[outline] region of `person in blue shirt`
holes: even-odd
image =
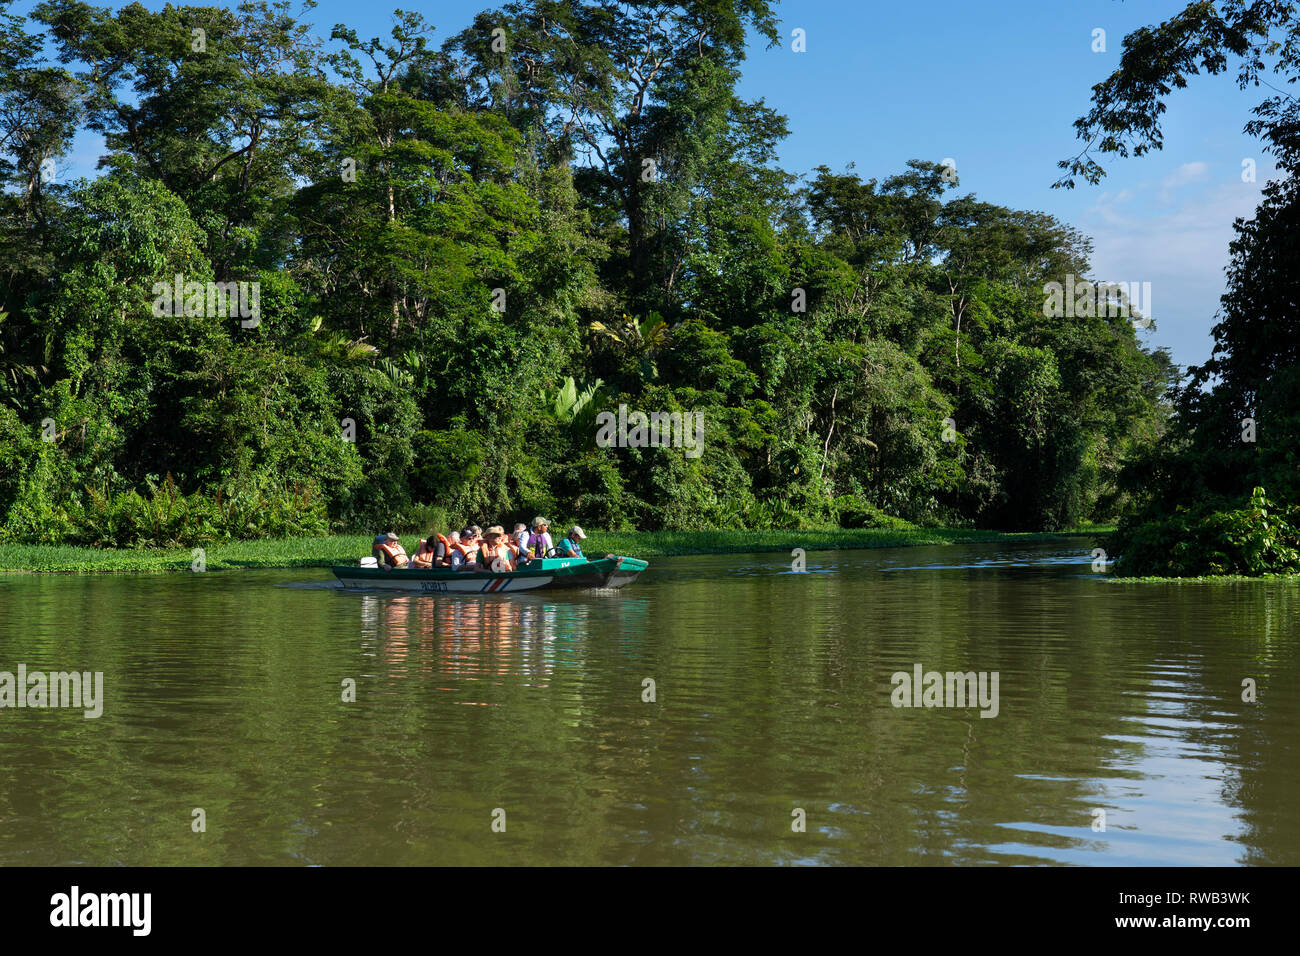
[[[585,540],[586,536],[582,529],[575,525],[569,530],[568,534],[559,544],[556,550],[558,557],[584,557],[580,542]]]

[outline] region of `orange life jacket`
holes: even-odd
[[[409,558],[399,542],[391,545],[387,544],[378,544],[374,547],[381,552],[388,558],[388,562],[380,562],[390,564],[395,567],[399,568],[404,567],[409,563]]]
[[[443,545],[442,560],[449,564],[453,546],[447,537],[441,533],[435,533],[437,543]],[[434,543],[434,539],[429,539],[430,566],[437,566],[439,559],[436,545]]]
[[[496,559],[500,559],[499,550],[505,542],[498,544],[496,548],[492,548],[485,543],[481,545],[479,553],[479,567],[483,570],[493,570],[492,566]],[[510,560],[514,560],[513,553]],[[482,559],[486,557],[486,562]],[[509,570],[508,566],[505,570]]]
[[[427,539],[420,539],[420,548],[424,550],[418,551],[411,559],[411,565],[420,568],[428,568],[432,567],[434,552],[428,545]]]

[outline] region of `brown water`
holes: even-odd
[[[784,554],[661,559],[623,592],[548,592],[493,597],[395,596],[327,591],[328,571],[119,576],[0,576],[0,669],[103,671],[104,715],[87,720],[80,709],[0,709],[0,864],[794,864],[1300,864],[1300,710],[1297,675],[1300,592],[1294,585],[1114,585],[1089,571],[1089,541],[1078,543],[809,553],[807,573],[794,574]],[[892,673],[925,670],[999,673],[998,716],[984,719],[977,708],[894,708]],[[1243,678],[1257,681],[1257,702],[1243,702]],[[205,811],[206,832],[194,832],[194,809]],[[342,700],[347,679],[356,680],[356,701]]]

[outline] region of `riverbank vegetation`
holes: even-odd
[[[775,158],[788,118],[737,94],[747,34],[776,43],[779,25],[770,2],[619,5],[541,0],[507,4],[439,43],[418,13],[397,14],[392,36],[368,40],[345,25],[319,31],[278,2],[108,10],[72,0],[44,2],[25,20],[0,0],[0,145],[0,541],[104,547],[188,547],[411,526],[448,528],[490,514],[508,523],[540,513],[608,530],[959,527],[1049,531],[1113,517],[1126,505],[1119,464],[1164,429],[1170,360],[1140,346],[1128,313],[1045,317],[1044,285],[1089,274],[1089,240],[1049,215],[990,204],[963,190],[955,167],[900,157],[896,174],[867,180],[851,170],[781,170]],[[598,444],[597,415],[620,411],[699,415],[701,447],[650,445],[643,429]],[[107,148],[96,179],[71,182],[57,173],[75,134],[102,131]]]
[[[63,545],[0,544],[0,572],[68,572],[91,573],[188,571],[213,571],[259,568],[323,568],[338,564],[355,564],[359,556],[370,552],[372,537],[364,535],[342,535],[316,538],[306,537],[269,540],[227,541],[199,551],[179,548],[104,549]],[[1053,533],[1003,533],[965,529],[926,528],[783,531],[590,532],[586,550],[590,554],[618,553],[647,558],[683,555],[776,552],[858,549],[973,543],[1019,543],[1093,536],[1113,529],[1100,527]]]
[[[791,120],[737,93],[748,37],[776,44],[783,38],[772,1],[614,5],[568,0],[511,1],[444,40],[417,13],[395,13],[391,36],[367,40],[342,23],[324,31],[276,0],[222,7],[100,8],[75,0],[48,0],[24,18],[0,6],[0,543],[127,548],[214,548],[402,528],[451,528],[490,514],[507,523],[541,514],[613,531],[968,528],[1048,530],[1119,520],[1107,548],[1128,575],[1254,574],[1295,571],[1300,429],[1300,245],[1300,104],[1282,91],[1262,102],[1247,127],[1278,161],[1255,218],[1239,223],[1211,359],[1182,378],[1165,353],[1140,344],[1137,311],[1088,285],[1090,240],[1047,214],[992,205],[963,190],[955,166],[900,157],[896,174],[866,180],[851,169],[782,170],[775,156]],[[1091,151],[1123,157],[1160,148],[1164,98],[1193,76],[1239,63],[1243,86],[1273,67],[1285,84],[1300,78],[1300,19],[1289,4],[1202,2],[1126,38],[1120,68],[1095,88],[1093,110],[1075,125],[1086,145],[1058,184],[1105,175]],[[71,181],[59,172],[77,134],[102,133],[106,149],[94,179]],[[1044,296],[1062,288],[1087,290],[1062,315]],[[641,415],[677,415],[676,432],[650,431]]]

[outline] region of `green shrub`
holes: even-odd
[[[1157,576],[1190,577],[1205,575],[1256,575],[1300,572],[1300,508],[1281,509],[1268,501],[1264,489],[1256,486],[1243,508],[1221,510],[1221,506],[1209,503],[1193,511],[1184,510],[1146,522],[1123,521],[1108,543],[1118,553],[1117,570],[1127,576]]]
[[[459,515],[452,515],[443,507],[436,505],[421,505],[413,506],[402,515],[394,520],[392,529],[400,534],[413,534],[426,538],[430,532],[441,533],[460,527],[465,518]]]
[[[854,496],[842,496],[833,500],[832,506],[837,516],[840,527],[853,529],[866,528],[879,528],[901,530],[916,527],[904,519],[887,514],[877,507]]]
[[[217,541],[327,534],[329,527],[325,500],[315,486],[282,487],[266,480],[232,483],[212,490],[183,494],[169,474],[160,483],[148,479],[144,495],[135,489],[111,490],[87,486],[61,503],[36,490],[47,467],[39,458],[26,494],[12,508],[0,535],[5,541],[59,544],[78,544],[106,548],[135,547],[180,547]]]

